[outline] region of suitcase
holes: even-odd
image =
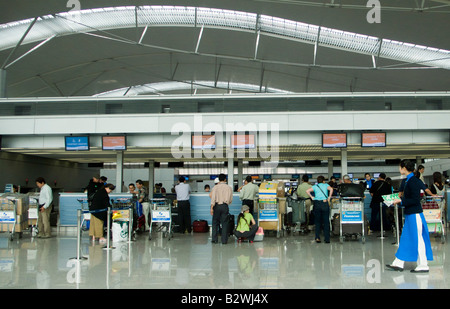
[[[234,235],[235,223],[235,216],[230,214],[228,216],[228,234],[231,235],[229,236]]]
[[[361,224],[343,224],[342,227],[342,234],[343,236],[354,235],[362,234],[362,231]],[[337,213],[333,215],[332,224],[332,231],[333,235],[338,236],[340,236],[340,214]],[[369,222],[366,215],[364,215],[364,235],[367,236],[369,231]]]
[[[263,241],[264,237],[264,231],[262,227],[259,227],[258,230],[255,235],[254,240],[255,241]]]
[[[192,225],[194,234],[195,233],[205,233],[209,231],[209,227],[207,221],[205,220],[195,220]]]

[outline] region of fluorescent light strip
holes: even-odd
[[[304,42],[346,51],[432,67],[450,69],[450,51],[441,49],[385,39],[313,25],[266,15],[258,15],[254,13],[210,8],[203,8],[176,6],[125,6],[82,10],[76,13],[72,12],[65,12],[54,15],[47,15],[39,18],[22,44],[37,42],[53,36],[62,36],[72,34],[123,28],[135,28],[137,23],[138,27],[161,26],[191,27],[196,26],[242,31],[254,32],[259,30],[262,35],[267,35]],[[21,37],[33,19],[28,19],[0,25],[0,50],[14,48]]]

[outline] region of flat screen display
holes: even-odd
[[[102,149],[105,150],[126,150],[127,146],[126,145],[126,136],[103,136],[102,139]]]
[[[254,149],[255,147],[255,135],[251,134],[236,134],[231,136],[231,148],[234,149]]]
[[[89,142],[89,136],[66,136],[65,139],[65,150],[68,151],[89,151],[90,147]]]
[[[322,136],[322,147],[325,148],[346,148],[347,146],[347,134],[345,133],[323,133]]]
[[[384,132],[378,132],[374,133],[362,133],[361,138],[361,146],[364,147],[386,147],[386,133]]]
[[[214,149],[216,148],[215,139],[215,135],[192,135],[192,149]]]

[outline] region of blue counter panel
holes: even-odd
[[[208,221],[208,225],[212,225],[212,217],[210,213],[211,201],[208,193],[193,193],[190,195],[191,213],[191,221],[198,220],[204,220]],[[241,211],[242,203],[239,197],[239,193],[233,193],[233,201],[231,205],[229,205],[229,213],[235,216],[235,225],[236,223],[237,217]]]
[[[78,200],[87,200],[87,193],[59,193],[59,226],[77,226],[77,210],[81,208],[81,204]],[[127,198],[131,198],[133,195],[126,193],[111,193],[109,195],[110,199]]]

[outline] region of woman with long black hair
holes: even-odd
[[[430,242],[429,233],[421,204],[421,190],[425,191],[427,194],[432,195],[431,191],[427,188],[421,180],[414,176],[414,163],[408,160],[401,160],[399,167],[400,173],[406,177],[402,198],[394,200],[394,204],[401,204],[404,208],[405,222],[403,228],[398,250],[395,255],[395,259],[392,264],[387,264],[386,267],[391,270],[399,271],[403,271],[404,267],[404,262],[417,262],[417,267],[410,272],[429,272],[428,261],[433,261],[433,255]]]

